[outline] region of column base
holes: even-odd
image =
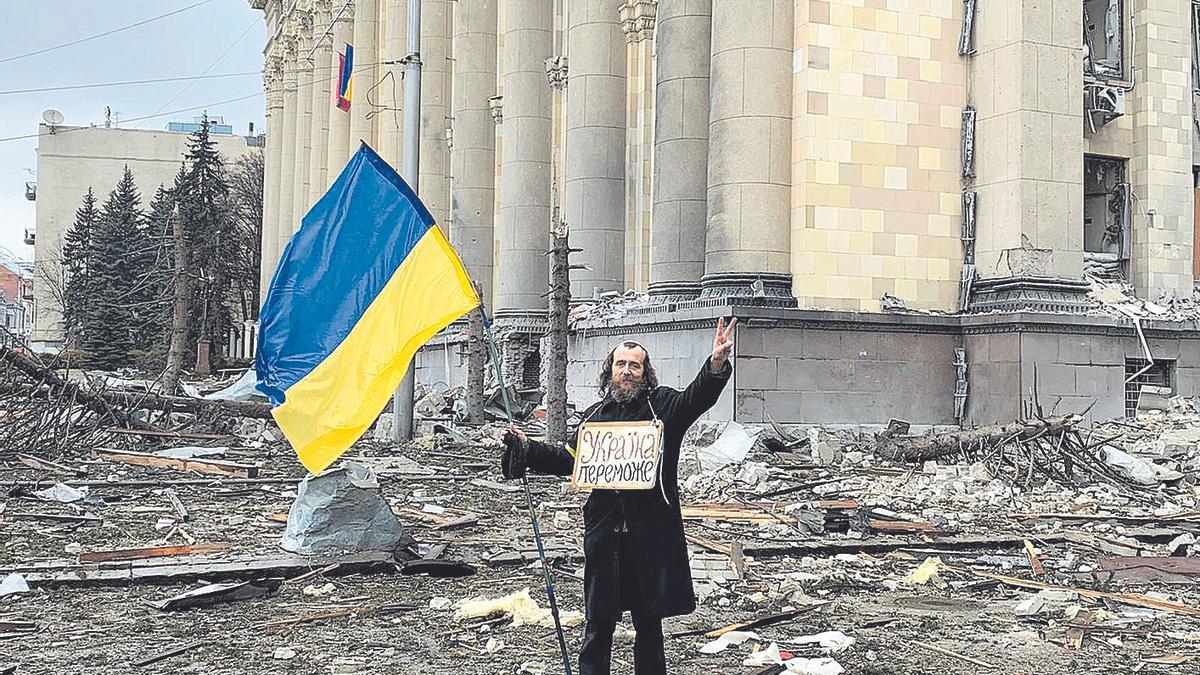
[[[1087,296],[1091,286],[1086,280],[1050,277],[1030,277],[1026,276],[978,280],[974,283],[968,305],[967,313],[995,311],[1032,311],[1077,314],[1085,314],[1092,305]]]
[[[702,279],[700,295],[695,299],[678,303],[677,309],[687,309],[733,305],[746,306],[792,308],[799,304],[792,294],[792,278],[791,274],[769,273],[761,273],[725,272],[705,275]]]
[[[696,299],[701,294],[701,283],[697,281],[663,281],[649,284],[648,293],[652,304],[658,305],[674,303]]]

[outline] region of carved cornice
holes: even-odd
[[[656,20],[656,14],[657,0],[627,0],[619,9],[621,26],[629,43],[634,44],[653,37]]]

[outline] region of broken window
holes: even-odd
[[[1123,8],[1124,0],[1083,0],[1083,22],[1084,62],[1085,72],[1097,77],[1120,78],[1124,76],[1123,44]]]
[[[1090,276],[1105,279],[1117,279],[1128,278],[1127,264],[1131,256],[1131,189],[1126,177],[1127,163],[1125,159],[1094,156],[1084,156],[1084,236],[1085,272]]]
[[[1139,399],[1144,386],[1162,387],[1173,391],[1175,361],[1169,360],[1156,359],[1152,362],[1141,358],[1125,358],[1125,408],[1126,416],[1130,418],[1136,417]]]

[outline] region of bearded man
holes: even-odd
[[[666,675],[662,618],[690,613],[696,608],[678,495],[678,465],[681,442],[688,428],[716,403],[733,370],[729,360],[736,317],[727,326],[719,319],[711,353],[692,382],[682,391],[659,385],[647,350],[636,342],[624,341],[611,350],[602,367],[599,382],[600,400],[582,415],[586,422],[661,421],[662,427],[661,466],[654,488],[641,490],[593,490],[584,507],[584,596],[586,624],[579,660],[579,675],[609,675],[613,633],[624,611],[630,611],[635,630],[634,661],[636,675]],[[527,469],[540,473],[567,476],[574,470],[573,446],[553,445],[528,438],[513,426],[504,436],[503,472],[506,478],[521,478]]]

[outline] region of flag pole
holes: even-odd
[[[404,140],[402,176],[415,194],[419,194],[420,130],[421,75],[422,67],[420,52],[421,0],[408,0],[407,13],[406,40],[407,53],[404,59]],[[415,385],[414,367],[411,362],[393,400],[393,416],[392,439],[397,443],[409,441],[413,438]]]
[[[552,578],[549,567],[527,477],[522,472],[521,480],[542,571],[551,612],[553,618],[565,675],[573,675],[567,650]],[[511,405],[495,340],[491,322],[481,300],[479,309],[497,379],[507,419],[511,425],[514,421]]]

